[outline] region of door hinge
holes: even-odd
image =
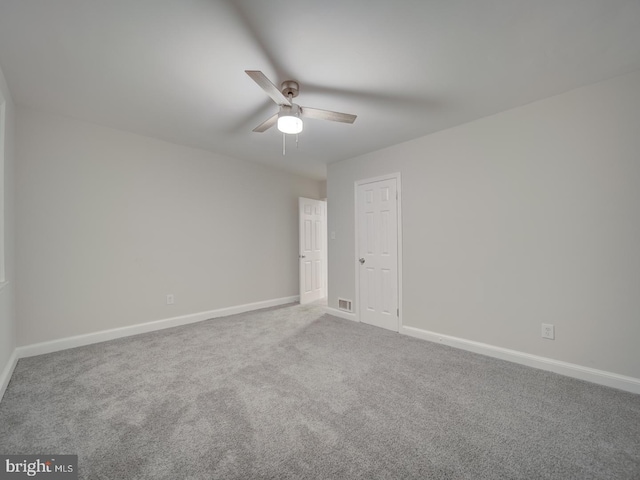
[[[397,315],[399,318],[399,307],[397,310]]]

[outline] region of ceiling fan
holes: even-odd
[[[292,99],[298,96],[299,90],[299,84],[295,81],[290,80],[282,82],[280,91],[261,71],[251,70],[244,70],[265,92],[280,108],[278,112],[253,129],[254,132],[264,132],[276,124],[279,131],[286,134],[297,134],[301,132],[303,128],[303,123],[302,118],[310,118],[333,121],[352,124],[355,120],[357,116],[355,115],[301,106],[293,103]]]

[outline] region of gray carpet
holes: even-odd
[[[81,479],[332,479],[418,478],[433,479],[640,479],[640,396],[395,334],[384,330],[324,315],[319,307],[294,305],[239,315],[20,360],[0,407],[0,454],[79,454]]]

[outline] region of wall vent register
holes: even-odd
[[[352,312],[352,301],[350,300],[338,298],[338,306],[339,310],[347,311],[348,312]]]

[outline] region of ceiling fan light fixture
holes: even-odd
[[[299,83],[292,80],[283,81],[279,90],[260,70],[244,70],[247,74],[279,107],[278,113],[274,114],[252,130],[255,132],[262,133],[277,124],[278,130],[285,134],[299,134],[303,129],[303,122],[301,117],[353,124],[357,117],[356,115],[307,107],[301,107],[293,102],[293,98],[297,98],[299,91]]]
[[[300,107],[294,103],[292,106],[282,105],[278,114],[277,127],[280,132],[287,134],[299,134],[303,129],[303,122],[300,116]]]

